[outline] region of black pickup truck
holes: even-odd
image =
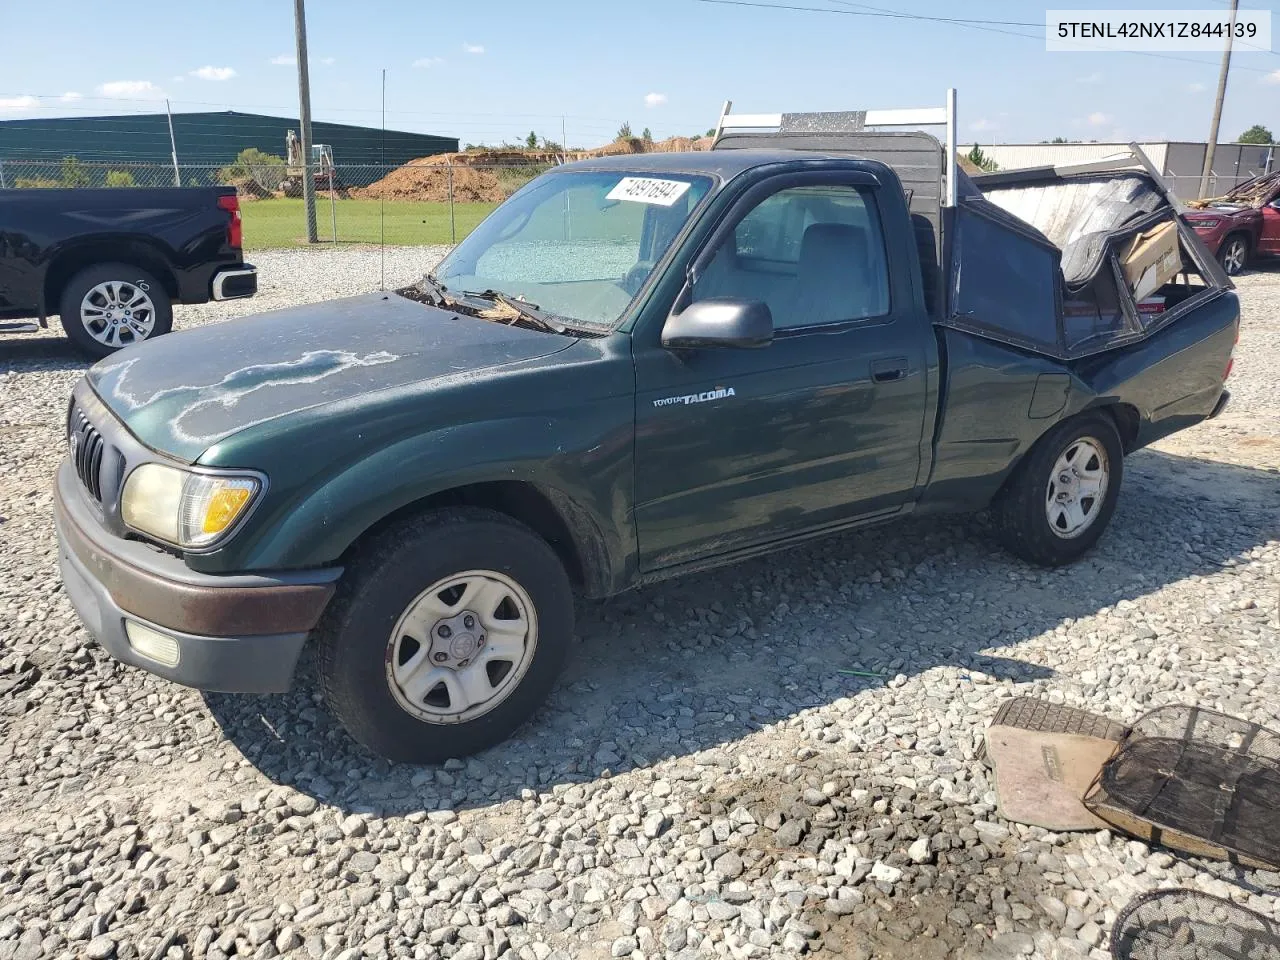
[[[927,135],[814,134],[801,131],[723,133],[711,152],[610,157],[565,165],[533,181],[504,203],[417,286],[199,327],[99,362],[75,388],[68,419],[69,454],[57,474],[55,502],[65,589],[91,632],[118,658],[181,683],[214,690],[260,692],[287,689],[304,642],[314,637],[325,697],[354,737],[390,758],[425,762],[465,754],[501,740],[532,713],[553,685],[573,636],[574,594],[599,598],[651,581],[912,514],[992,509],[996,533],[1013,553],[1037,564],[1066,564],[1096,543],[1116,508],[1127,453],[1221,411],[1240,312],[1228,280],[1147,170],[1034,171],[977,186],[944,162],[940,143]]]
[[[58,315],[69,340],[91,356],[102,357],[122,347],[170,332],[173,304],[250,297],[257,290],[256,269],[243,261],[241,217],[235,189],[230,187],[144,189],[0,189],[0,333],[32,332],[46,326],[49,315]]]

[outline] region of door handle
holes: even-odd
[[[904,357],[897,357],[873,361],[871,365],[872,378],[875,383],[886,383],[905,379],[908,373],[909,365],[908,359]]]

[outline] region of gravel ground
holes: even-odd
[[[515,739],[479,757],[434,768],[392,767],[352,746],[320,705],[309,660],[293,694],[263,698],[201,695],[116,664],[86,637],[59,588],[49,499],[67,397],[85,364],[54,334],[0,340],[0,958],[376,958],[759,957],[771,955],[1100,957],[1116,911],[1141,891],[1173,885],[1209,890],[1276,916],[1280,875],[1185,859],[1108,832],[1057,835],[1000,821],[976,746],[1000,702],[1015,694],[1042,695],[1129,721],[1156,705],[1192,702],[1276,726],[1280,490],[1280,270],[1242,277],[1245,320],[1228,413],[1132,457],[1113,527],[1094,554],[1068,570],[1042,571],[1011,560],[991,545],[979,517],[885,528],[580,606],[578,651],[551,702]],[[264,252],[262,294],[251,303],[179,308],[178,327],[377,287],[377,250]],[[387,253],[388,284],[407,282],[441,251],[396,249]]]

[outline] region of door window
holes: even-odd
[[[760,300],[769,306],[777,330],[876,317],[889,312],[888,270],[883,235],[872,193],[847,185],[790,187],[768,196],[743,217],[721,245],[693,288],[693,300],[727,297]]]

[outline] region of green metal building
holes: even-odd
[[[168,118],[164,113],[114,116],[41,118],[0,121],[0,163],[51,161],[73,156],[85,163],[148,164],[171,164]],[[280,157],[285,155],[287,130],[299,130],[296,119],[229,111],[172,114],[173,130],[179,165],[222,165],[231,162],[241,150],[252,147]],[[313,142],[331,145],[335,163],[342,165],[377,164],[399,165],[418,157],[458,150],[457,138],[324,122],[312,122]]]

